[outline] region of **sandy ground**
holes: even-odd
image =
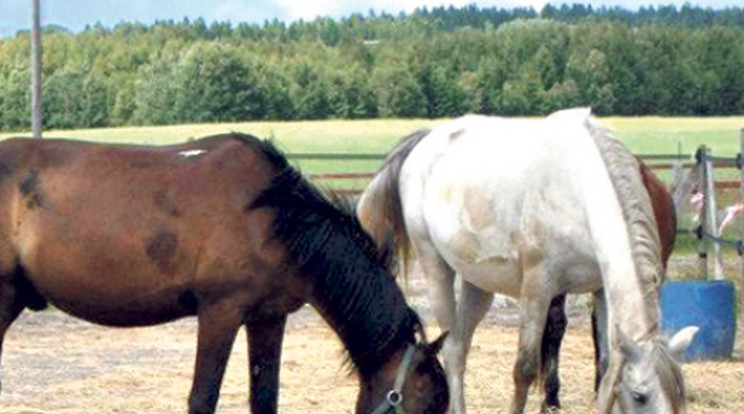
[[[3,395],[0,401],[0,413],[28,414],[49,413],[185,413],[194,359],[196,326],[194,319],[186,319],[157,327],[128,329],[105,328],[70,318],[56,310],[37,313],[24,313],[8,332],[3,352]],[[280,413],[352,413],[357,387],[356,380],[343,365],[342,345],[311,308],[306,307],[290,318],[285,341],[281,382]],[[512,392],[511,369],[515,356],[517,329],[495,314],[511,312],[495,308],[476,333],[467,375],[467,402],[471,413],[501,413],[507,411]],[[744,342],[739,334],[736,359],[731,362],[686,364],[683,369],[689,386],[690,413],[744,413]],[[561,362],[562,396],[566,413],[593,413],[592,373],[593,369],[591,345],[586,317],[574,314],[564,343]],[[219,413],[247,413],[247,356],[245,337],[241,331],[234,347],[219,404]],[[538,412],[540,395],[532,391],[527,412]]]
[[[196,342],[196,320],[189,318],[156,327],[127,329],[102,327],[71,318],[56,310],[22,314],[8,332],[3,346],[2,395],[0,399],[0,414],[150,413],[155,414],[184,413],[194,365]],[[357,381],[344,365],[343,347],[335,335],[310,307],[306,306],[289,319],[283,354],[280,399],[280,413],[352,413],[357,390]],[[466,401],[470,413],[507,413],[513,387],[511,374],[517,345],[516,308],[514,301],[497,298],[491,310],[476,332],[466,375]],[[685,364],[683,368],[688,386],[689,399],[688,414],[744,413],[744,323],[740,323],[733,361]],[[594,413],[593,362],[587,300],[583,297],[569,297],[569,326],[561,353],[562,399],[565,413]],[[236,341],[223,385],[218,409],[219,413],[247,413],[248,385],[246,335],[241,331]],[[414,273],[406,295],[425,321],[433,323],[423,280]],[[537,413],[542,397],[536,389],[530,393],[527,413]],[[676,274],[696,264],[678,260],[671,263]],[[439,332],[433,325],[428,328],[432,339]],[[740,267],[727,269],[735,273]]]

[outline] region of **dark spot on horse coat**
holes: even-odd
[[[455,139],[459,138],[461,136],[466,132],[465,129],[460,129],[450,134],[450,139],[454,140]]]
[[[160,271],[167,274],[173,274],[176,269],[176,253],[178,246],[178,240],[177,235],[169,231],[161,231],[153,238],[149,242],[146,247],[146,252],[148,256]]]
[[[28,208],[31,209],[42,206],[43,200],[40,193],[38,172],[34,170],[30,170],[24,180],[19,185],[19,190],[26,199]]]
[[[168,194],[166,190],[159,190],[153,194],[153,201],[156,206],[167,213],[169,215],[175,217],[180,216],[181,212],[178,208],[173,200]]]

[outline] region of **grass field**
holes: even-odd
[[[273,122],[256,122],[137,127],[57,131],[47,131],[44,136],[50,138],[72,138],[91,141],[159,145],[167,145],[209,135],[230,132],[248,133],[261,138],[272,138],[282,150],[289,153],[310,152],[374,153],[385,154],[404,136],[420,128],[432,128],[445,123],[446,119],[405,119],[384,120],[340,120]],[[744,116],[734,117],[611,117],[600,118],[600,122],[615,131],[617,137],[626,143],[633,152],[639,154],[679,154],[688,161],[701,144],[708,145],[714,155],[732,157],[740,151],[739,131],[744,127]],[[295,164],[305,173],[374,172],[380,164],[380,160],[294,160]],[[367,180],[341,180],[322,184],[334,188],[364,188]],[[730,180],[737,179],[739,172],[734,169],[716,169],[717,179]],[[722,194],[722,202],[728,205],[739,198],[739,194]],[[672,180],[671,170],[660,170],[656,172],[666,183]],[[25,135],[2,133],[0,139]]]
[[[688,155],[694,153],[700,145],[704,144],[710,148],[715,155],[726,156],[735,156],[740,150],[739,132],[744,126],[744,117],[711,117],[707,118],[693,117],[611,117],[600,119],[605,125],[616,131],[619,138],[624,141],[633,152],[641,154],[653,153],[676,154],[679,148],[682,154]]]
[[[273,137],[286,152],[348,152],[385,153],[402,137],[419,128],[432,128],[447,121],[442,119],[434,120],[419,119],[397,120],[335,120],[279,122],[255,122],[146,127],[132,127],[44,132],[46,137],[62,137],[96,141],[161,145],[165,145],[213,134],[228,132],[244,132],[263,138]],[[732,156],[739,152],[739,130],[744,127],[744,116],[703,118],[693,117],[616,117],[600,118],[601,122],[615,131],[619,139],[625,142],[633,152],[642,154],[653,153],[677,154],[680,149],[683,155],[689,156],[702,144],[709,146],[715,155]],[[305,167],[309,172],[318,169],[329,171],[339,168],[349,169],[345,162],[339,167],[315,162]],[[373,168],[377,163],[362,163],[363,171]],[[0,139],[24,134],[0,133]]]

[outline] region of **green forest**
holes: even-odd
[[[278,20],[256,24],[206,23],[202,20],[160,21],[150,25],[124,22],[110,28],[96,24],[76,34],[56,25],[43,28],[43,109],[45,129],[262,120],[449,117],[469,112],[504,115],[538,115],[569,106],[588,105],[599,115],[724,115],[744,113],[744,8],[706,9],[686,5],[630,10],[573,4],[536,10],[468,7],[421,9],[409,14],[366,13],[339,19],[321,18],[287,24]],[[30,44],[28,31],[0,41],[0,127],[7,132],[30,127]]]

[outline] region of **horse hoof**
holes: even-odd
[[[544,401],[541,407],[541,413],[546,414],[558,413],[561,409],[560,404],[558,401],[548,402]]]

